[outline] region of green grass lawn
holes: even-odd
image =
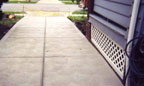
[[[68,16],[68,17],[71,21],[75,23],[75,24],[81,32],[85,35],[86,33],[86,23],[87,17],[85,16]]]
[[[69,19],[74,22],[77,21],[86,21],[87,19],[87,17],[85,16],[68,16]]]
[[[6,33],[12,28],[12,26],[22,18],[24,17],[22,16],[17,16],[13,19],[3,18],[4,19],[0,20],[0,41]]]
[[[9,19],[7,18],[0,20],[0,25],[5,25],[9,27],[11,27],[18,21],[22,18],[24,17],[22,16],[17,16],[13,19]]]
[[[8,3],[37,3],[37,1],[29,1],[31,2],[27,1],[20,1],[14,0],[16,1],[8,1]]]
[[[77,4],[76,0],[74,0],[74,2],[71,1],[73,0],[59,0],[61,1],[65,4]]]
[[[25,12],[20,12],[22,11],[18,12],[20,11],[3,11],[3,13],[8,14],[25,14]]]
[[[24,16],[14,16],[16,17],[12,19],[4,18],[1,20],[0,19],[0,23],[1,25],[5,25],[9,27],[10,27],[22,18]],[[6,15],[11,14],[25,14],[25,12],[13,11],[4,11],[2,12]]]
[[[85,10],[79,10],[81,11],[75,11],[71,13],[73,14],[85,14],[89,13]]]

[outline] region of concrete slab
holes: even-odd
[[[45,28],[50,29],[70,29],[75,28],[74,24],[65,24],[65,25],[61,23],[52,24],[54,23],[50,24],[51,23],[47,24],[47,27]]]
[[[49,21],[51,20],[48,21],[47,19],[47,26],[46,24],[47,28],[48,29],[55,28],[53,29],[58,28],[56,29],[60,28],[64,28],[65,27],[66,28],[67,26],[67,29],[72,29],[76,26],[71,22],[67,23],[66,22],[56,21],[54,24],[54,21]]]
[[[46,32],[46,37],[80,37],[78,36],[84,37],[74,24],[75,23],[73,23],[68,19],[65,17],[47,17],[47,21],[46,30],[47,34]]]
[[[36,4],[64,4],[58,0],[41,0]]]
[[[26,22],[31,23],[35,23],[33,22],[37,23],[40,22],[38,23],[42,23],[45,22],[45,18],[47,17],[39,16],[26,16],[26,18],[25,16],[21,22],[23,24],[24,23],[28,23]]]
[[[121,82],[99,53],[98,52],[88,41],[80,32],[74,25],[73,23],[69,21],[66,17],[38,17],[28,16],[24,18],[13,27],[5,38],[4,40],[0,41],[0,84],[3,86],[41,86],[41,84],[40,80],[44,79],[44,86],[122,86]],[[40,75],[42,75],[42,71],[44,74],[44,78]],[[46,38],[45,36],[41,35],[46,35]],[[44,69],[41,68],[44,67]]]
[[[81,33],[74,29],[65,29],[61,28],[63,29],[58,28],[57,30],[55,29],[47,29],[46,33],[46,37],[70,37],[79,38],[79,37]]]
[[[71,22],[73,21],[71,21],[66,17],[47,17],[47,24],[51,24],[49,23],[54,24],[55,21],[56,24],[54,25],[60,24],[62,27],[64,25],[69,25],[66,27],[70,27],[70,26],[75,24]],[[63,25],[61,25],[62,24],[63,22]]]
[[[71,24],[71,21],[66,17],[47,17],[47,23],[52,22],[58,22],[56,23],[60,22],[58,23],[64,23],[65,22],[67,24]]]
[[[67,30],[65,29],[70,29],[75,28],[75,26],[71,25],[69,26],[62,25],[64,26],[62,26],[58,24],[56,25],[49,25],[48,27],[48,24],[46,28],[47,32],[49,29],[53,29],[58,30],[63,29]],[[58,28],[58,26],[59,26],[59,27]],[[60,28],[60,26],[61,26],[61,27]],[[76,28],[76,29],[77,29],[78,28]]]
[[[28,22],[26,23],[22,24],[24,23],[19,23],[19,27],[44,27],[44,23],[36,23],[30,22],[32,23]]]
[[[32,31],[29,32],[21,32],[13,33],[9,36],[12,37],[31,37],[29,38],[34,37],[44,37],[43,33],[45,32],[35,31],[30,32]],[[34,34],[31,34],[32,33]]]
[[[24,17],[21,21],[22,22],[19,22],[17,26],[20,27],[45,27],[45,18],[47,17],[40,17],[30,16],[26,16],[28,17]]]
[[[44,27],[16,27],[12,32],[9,37],[30,37],[28,38],[35,37],[44,37]]]
[[[34,58],[36,57],[30,58],[23,58],[19,57],[21,58],[0,58],[0,85],[3,86],[40,86],[41,81],[42,63],[42,59],[40,58]]]
[[[58,57],[65,56],[86,56],[95,55],[96,51],[97,52],[89,42],[88,44],[88,41],[84,38],[78,37],[80,38],[46,38],[46,48],[45,52],[46,56]]]
[[[66,28],[69,29],[75,29],[76,28],[77,29],[75,25],[73,25],[75,24],[71,22],[68,18],[64,17],[47,17],[47,23],[46,21],[47,26],[46,24],[48,30],[49,29],[54,29],[52,28],[57,29],[55,28],[60,29],[58,28],[62,29],[60,28],[64,29]]]
[[[63,23],[52,24],[48,23],[50,24],[47,24],[47,29],[53,29],[51,28],[55,29],[56,28],[58,29],[61,28],[59,29],[64,28],[70,29],[75,27],[74,24],[61,24]]]
[[[62,57],[56,58],[58,57],[52,58],[46,58],[45,67],[45,78],[44,85],[47,86],[122,86],[121,82],[120,81],[104,60],[102,58],[100,55],[97,55],[97,57],[94,57],[88,56],[84,58],[82,57]]]
[[[16,28],[12,31],[15,32],[28,32],[37,31],[44,32],[45,27],[27,27],[29,26],[25,27],[20,27],[19,26],[15,27]]]
[[[72,26],[72,22],[69,22],[69,20],[63,17],[64,18],[57,18],[55,22],[54,23],[54,19],[57,17],[52,18],[51,16],[51,20],[50,18],[49,21],[47,17],[46,39],[45,52],[45,72],[44,85],[55,86],[122,86],[122,84],[118,77],[116,75],[103,58],[99,53],[86,39],[78,29],[74,27],[74,23]],[[66,21],[70,23],[68,23],[64,22]]]
[[[0,56],[1,54],[0,58],[5,58],[3,57],[7,58],[10,57],[8,58],[22,57],[20,58],[25,57],[39,57],[43,56],[43,38],[7,38],[6,40],[2,41],[1,40],[0,47]]]

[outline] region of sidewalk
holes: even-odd
[[[82,34],[75,26],[72,22],[65,17],[56,16],[48,17],[45,12],[36,12],[37,16],[32,15],[28,15],[18,22],[7,34],[0,42],[0,86],[122,86],[121,82],[116,75],[103,58],[99,53],[87,40]],[[61,9],[66,10],[73,10],[78,9],[71,6],[67,8],[66,4],[61,6],[64,8],[59,9],[61,5],[55,5],[58,7],[54,8],[52,7],[55,6],[51,4],[55,3],[56,4],[55,0],[40,0],[41,5],[40,3],[35,6],[40,10],[45,8],[51,12],[56,12],[57,8],[59,12],[63,11]],[[40,16],[40,14],[45,14],[44,16]],[[61,4],[58,0],[57,4]],[[43,5],[42,2],[46,2]],[[30,8],[32,8],[30,4]],[[69,8],[74,8],[70,9]]]
[[[41,0],[36,4],[64,4],[58,0]]]
[[[71,21],[64,17],[40,17],[29,16],[25,17],[12,28],[8,33],[0,42],[0,85],[3,86],[122,86],[121,82],[120,81],[115,74],[95,48],[91,45]]]

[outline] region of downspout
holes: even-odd
[[[132,12],[130,23],[128,34],[127,43],[131,40],[133,39],[136,25],[138,14],[139,9],[140,5],[140,1],[142,0],[134,0]],[[126,58],[126,74],[127,74],[129,66],[129,60],[130,59]],[[131,49],[132,45],[129,45],[127,49],[128,49],[128,53],[132,52],[131,51]],[[126,86],[129,86],[129,79],[127,79],[126,84]]]
[[[132,16],[131,17],[129,29],[127,42],[128,42],[133,39],[135,28],[138,14],[140,3],[141,0],[134,0],[134,2],[132,12]]]

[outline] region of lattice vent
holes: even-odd
[[[105,34],[103,32],[96,28],[96,26],[92,25],[91,30],[91,39],[92,41],[95,45],[100,51],[106,59],[117,73],[122,79],[123,77],[124,68],[125,62],[125,54],[123,50],[123,48],[122,48],[115,42]]]

